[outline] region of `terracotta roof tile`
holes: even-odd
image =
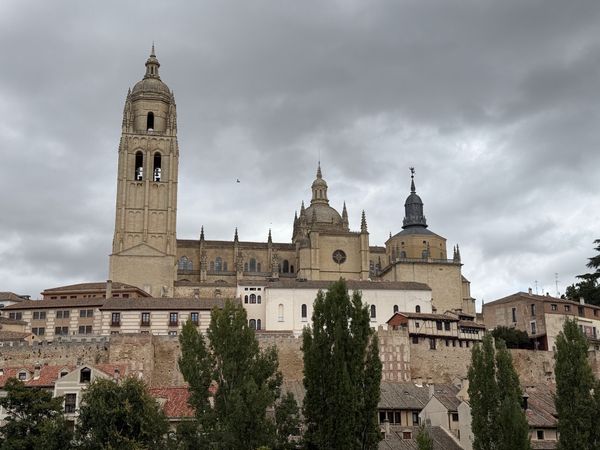
[[[28,299],[12,292],[0,292],[0,301],[9,301],[18,302],[25,301]]]
[[[70,291],[91,290],[96,291],[100,290],[102,291],[106,290],[106,282],[90,282],[86,283],[81,283],[50,288],[44,290],[43,293],[52,293],[64,291]],[[124,283],[118,282],[112,282],[112,290],[140,290],[135,286]]]
[[[161,406],[165,414],[169,419],[194,417],[194,409],[189,405],[188,400],[190,396],[187,387],[165,387],[161,388],[152,388],[149,390],[151,395],[161,403]]]
[[[3,310],[13,310],[34,309],[57,308],[66,307],[64,308],[81,307],[86,307],[101,306],[105,300],[102,296],[95,298],[62,299],[52,299],[34,300],[24,301],[17,304],[7,306]]]
[[[33,334],[26,332],[10,331],[6,331],[0,330],[0,341],[18,341],[25,340]]]

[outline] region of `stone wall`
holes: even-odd
[[[93,342],[70,341],[54,342],[49,344],[44,342],[36,343],[32,345],[17,343],[11,345],[7,343],[0,347],[0,367],[30,366],[36,364],[60,365],[89,364],[97,364],[109,362],[109,342],[104,338],[99,338]]]
[[[388,381],[396,381],[401,382],[410,381],[411,377],[411,351],[408,333],[406,330],[385,330],[381,325],[377,331],[379,340],[379,351],[382,364],[382,379]]]
[[[302,344],[302,338],[297,338],[290,334],[266,334],[258,333],[257,335],[260,347],[264,349],[274,345],[278,349],[279,369],[282,373],[285,380],[303,380],[303,356],[301,348]]]
[[[466,378],[471,354],[471,348],[446,346],[441,344],[442,340],[438,339],[437,349],[431,350],[428,339],[420,339],[418,344],[410,343],[410,361],[411,379],[419,381],[424,381],[430,383],[451,383]]]

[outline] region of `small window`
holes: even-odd
[[[444,321],[444,327],[445,331],[450,331],[451,327],[451,326],[450,322],[446,321],[445,323]]]
[[[143,179],[143,153],[140,151],[138,151],[135,156],[135,180],[138,181],[142,181]]]
[[[537,440],[544,440],[544,431],[542,430],[536,430]]]
[[[307,306],[306,304],[302,304],[301,307],[301,317],[303,321],[306,321],[307,319]]]
[[[70,317],[70,312],[69,310],[66,310],[62,311],[56,311],[56,318],[59,319],[66,319]]]
[[[436,348],[436,340],[435,338],[431,338],[429,339],[430,349],[435,350]]]
[[[111,315],[111,326],[120,326],[120,313],[118,312],[113,312]]]
[[[557,309],[557,304],[551,304],[551,310],[553,311],[557,311],[558,307]]]
[[[153,163],[153,181],[156,182],[160,182],[161,180],[161,155],[158,151],[154,154]]]
[[[417,313],[421,313],[421,309],[420,305],[417,305],[415,308],[415,312]]]
[[[536,326],[536,322],[531,322],[531,334],[534,335],[535,335],[537,331]]]
[[[43,327],[34,327],[31,329],[33,334],[37,336],[43,336],[45,333],[45,328]]]
[[[257,304],[261,304],[261,295],[258,295],[257,298]]]
[[[251,294],[250,297],[250,303],[252,304],[256,304],[256,296],[255,294]]]
[[[169,326],[177,326],[178,324],[178,313],[176,312],[172,312],[170,313],[169,314]]]
[[[370,317],[372,320],[376,319],[376,307],[375,305],[371,305],[370,308]]]
[[[289,261],[284,259],[282,269],[283,273],[289,273]]]
[[[154,113],[152,112],[148,112],[147,117],[147,130],[149,131],[153,131],[154,127]]]
[[[394,305],[393,308],[393,313],[395,313],[393,314],[398,313],[399,309],[398,305]]]
[[[69,331],[69,328],[66,326],[62,326],[64,327],[55,327],[55,335],[58,336],[67,336]]]
[[[578,306],[578,314],[580,317],[584,317],[585,315],[585,308],[582,306]]]
[[[250,319],[249,322],[249,328],[253,330],[256,330],[256,320],[254,319]]]
[[[284,306],[283,304],[279,304],[278,307],[278,320],[279,322],[283,322],[284,320]]]
[[[536,314],[536,306],[535,304],[531,304],[531,316],[535,316]]]
[[[65,396],[65,405],[64,409],[65,413],[75,413],[76,409],[76,402],[77,394],[73,393],[67,393]]]
[[[249,271],[252,272],[256,272],[257,270],[257,262],[255,258],[251,258],[249,262]]]
[[[142,312],[141,315],[141,326],[149,326],[150,324],[150,312]]]
[[[412,421],[414,426],[418,426],[419,422],[419,416],[418,412],[413,412],[412,415]]]
[[[215,266],[214,270],[217,272],[221,272],[222,270],[222,259],[221,257],[217,257],[215,260]]]
[[[193,324],[197,326],[199,325],[199,313],[197,312],[192,312],[190,315],[190,319]]]
[[[292,265],[290,265],[290,273],[295,273],[294,270],[294,266]]]
[[[257,319],[257,328],[255,329],[260,330],[261,330],[262,325],[261,323],[261,319]]]
[[[443,325],[442,321],[438,320],[437,322],[436,320],[436,329],[441,331],[443,329]]]
[[[402,434],[402,439],[404,440],[408,440],[412,439],[412,433],[409,431],[403,431]]]
[[[15,320],[22,320],[22,312],[10,312],[9,314],[9,318]]]
[[[569,312],[570,310],[570,305],[564,305],[564,308],[565,312]]]
[[[169,336],[174,337],[172,336],[177,336],[178,334],[179,333],[175,330],[170,330],[168,333]]]
[[[45,320],[46,318],[46,312],[44,311],[34,311],[33,314],[33,320]]]
[[[82,326],[84,325],[80,326],[79,325],[78,331],[80,335],[83,335],[92,334],[92,326],[90,325]]]
[[[244,303],[247,304],[248,304],[249,300],[249,299],[248,295],[245,295],[244,298]]]
[[[27,372],[23,371],[20,371],[18,374],[18,378],[20,381],[24,381],[27,380]]]
[[[86,367],[85,367],[81,369],[80,374],[80,383],[87,383],[91,382],[91,369]]]
[[[412,343],[414,344],[418,344],[419,342],[419,337],[417,336],[412,336]]]
[[[459,420],[459,414],[457,413],[452,413],[452,421],[454,422],[458,422]]]

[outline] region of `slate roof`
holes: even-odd
[[[193,298],[143,298],[114,298],[106,300],[100,310],[141,310],[139,309],[151,310],[210,310],[215,307],[219,308],[223,308],[226,298],[203,298],[199,299]]]
[[[459,390],[456,386],[449,384],[435,384],[433,386],[434,390],[433,394],[436,399],[450,412],[456,412],[458,407],[461,402],[457,397]]]
[[[530,300],[535,300],[554,303],[580,306],[581,304],[577,301],[565,299],[558,298],[550,296],[533,294],[526,293],[521,291],[499,299],[485,303],[483,306],[500,304],[507,303],[517,300],[523,299]],[[600,306],[585,303],[584,307],[589,307],[595,309],[600,309]]]
[[[190,396],[189,391],[187,387],[163,387],[161,388],[153,388],[149,389],[150,395],[156,399],[161,403],[162,410],[169,419],[185,418],[194,417],[194,409],[187,403]]]
[[[421,410],[429,400],[429,386],[419,386],[412,383],[398,383],[382,381],[380,385],[380,400],[378,406],[379,409],[394,409],[417,410]]]
[[[270,289],[316,289],[327,290],[334,281],[309,280],[305,281],[291,280],[280,280],[274,281],[269,281],[245,280],[238,283],[243,286],[263,286]],[[368,281],[346,280],[347,289],[354,290],[415,290],[430,291],[431,289],[427,284],[415,282],[392,282],[384,281],[380,282]]]
[[[418,427],[396,427],[392,425],[390,428],[390,433],[379,443],[378,450],[419,450],[416,439],[419,429]],[[444,430],[440,427],[429,427],[428,431],[433,441],[433,450],[462,450],[462,448],[455,439],[454,439]],[[403,439],[403,432],[411,431],[411,439]]]
[[[533,386],[525,386],[524,391],[528,396],[528,408],[526,414],[529,426],[533,428],[556,428],[558,423],[556,409],[554,403],[554,396],[555,390],[554,386],[540,385]]]

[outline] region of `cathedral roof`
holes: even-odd
[[[302,281],[299,279],[286,280],[280,279],[275,281],[247,280],[238,281],[238,284],[244,286],[262,286],[272,289],[316,289],[327,290],[334,281],[318,280],[310,280]],[[387,281],[381,282],[371,281],[345,280],[347,288],[351,290],[411,290],[430,291],[431,289],[427,284],[409,281]]]
[[[417,227],[421,229],[426,229],[427,227],[426,219],[423,213],[423,203],[420,197],[417,195],[414,180],[414,168],[411,167],[411,192],[405,202],[405,215],[402,228]]]
[[[160,66],[155,54],[154,45],[153,44],[151,53],[145,64],[146,68],[146,73],[143,79],[135,84],[132,90],[132,95],[149,93],[152,94],[163,94],[170,97],[171,93],[168,87],[160,78],[158,70]]]

